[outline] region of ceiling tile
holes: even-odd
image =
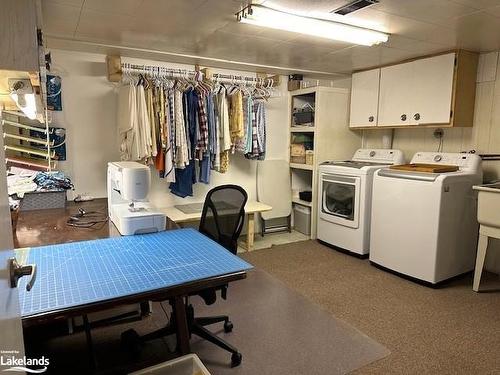
[[[287,42],[282,42],[273,47],[274,50],[279,53],[279,60],[281,64],[285,64],[288,66],[301,66],[306,65],[310,61],[321,61],[323,57],[332,52],[332,48],[326,48],[310,44]]]
[[[492,8],[489,8],[485,9],[485,12],[494,16],[500,18],[500,5]]]
[[[134,15],[137,10],[141,4],[143,0],[104,0],[106,1],[98,0],[85,0],[83,7],[86,10],[91,10],[116,14]]]
[[[167,27],[171,24],[180,25],[187,25],[193,28],[197,28],[199,22],[205,22],[207,17],[200,13],[199,8],[208,0],[170,0],[166,1],[162,0],[143,0],[135,15],[137,22],[145,25],[152,24],[160,26],[162,25]],[[161,28],[157,29],[160,33]]]
[[[50,0],[50,2],[57,3],[59,4],[72,6],[81,7],[83,4],[84,0]],[[43,3],[47,2],[47,0],[43,0],[42,3],[42,7],[43,5]]]
[[[478,9],[484,9],[496,6],[499,4],[499,0],[450,0],[451,2],[467,6]]]
[[[457,47],[478,51],[492,51],[500,49],[500,20],[497,18],[485,12],[480,11],[473,14],[455,19],[450,27],[456,35]]]
[[[443,50],[449,49],[449,45],[442,43],[436,43],[425,41],[408,38],[398,35],[391,35],[387,43],[382,44],[382,46],[408,51],[414,52],[422,54],[429,54],[437,52]]]
[[[238,61],[249,61],[253,62],[260,61],[268,61],[269,55],[277,57],[277,51],[270,48],[277,43],[273,40],[257,37],[249,37],[233,35],[219,31],[217,31],[199,42],[197,46],[197,51],[200,55]]]
[[[477,9],[472,7],[450,2],[447,0],[420,0],[416,1],[402,0],[383,0],[372,8],[374,9],[397,15],[422,21],[443,24],[450,19],[466,15],[477,11]]]
[[[77,37],[89,37],[105,41],[112,41],[119,42],[123,41],[123,35],[129,32],[132,25],[133,18],[129,16],[117,14],[99,12],[87,9],[83,9],[80,16],[80,20],[75,35]]]
[[[44,24],[44,32],[48,34],[60,34],[72,36],[74,34],[80,14],[81,8],[76,6],[65,5],[51,1],[44,1],[42,4],[42,8]]]

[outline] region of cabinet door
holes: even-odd
[[[380,87],[378,113],[378,126],[404,126],[411,125],[410,117],[411,111],[413,72],[413,67],[411,63],[405,63],[381,68],[380,77]]]
[[[410,121],[415,124],[450,124],[455,62],[455,52],[449,54],[441,55],[412,62],[415,80],[410,88],[413,93],[413,99],[411,103],[412,112]]]
[[[375,70],[366,71],[353,74],[352,79],[351,99],[350,108],[350,127],[369,127],[377,125],[378,117],[379,81],[380,83],[380,69],[373,69]]]
[[[32,72],[39,71],[37,35],[36,12],[35,0],[2,0],[0,7],[0,70],[8,70]]]

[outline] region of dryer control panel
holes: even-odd
[[[394,149],[358,149],[353,156],[352,161],[365,162],[379,163],[386,164],[404,164],[404,157],[402,151]]]

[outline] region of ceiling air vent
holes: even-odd
[[[379,0],[355,0],[346,5],[336,9],[330,12],[331,13],[342,15],[346,15],[359,10],[375,4],[379,3]]]

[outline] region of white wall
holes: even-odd
[[[52,50],[53,72],[62,76],[62,90],[63,112],[54,112],[53,125],[67,128],[67,162],[60,162],[60,168],[70,175],[75,185],[75,193],[88,193],[95,197],[106,197],[106,166],[109,161],[118,161],[120,157],[118,146],[116,106],[117,104],[116,85],[107,81],[106,76],[105,55],[57,50]],[[240,154],[231,155],[229,171],[223,174],[213,171],[209,186],[199,183],[194,186],[194,197],[180,198],[171,194],[165,181],[159,178],[153,169],[152,189],[150,198],[156,206],[167,206],[194,201],[202,201],[206,192],[214,186],[226,183],[237,183],[247,190],[250,199],[256,199],[256,161],[247,160]],[[277,95],[269,100],[266,106],[267,112],[267,147],[266,159],[287,159],[287,124],[288,98],[286,88],[286,77],[282,77],[282,82],[277,91]],[[147,64],[192,69],[194,67],[124,57],[123,61],[141,64]],[[256,73],[240,72],[215,69],[212,71],[230,74],[254,75]]]

